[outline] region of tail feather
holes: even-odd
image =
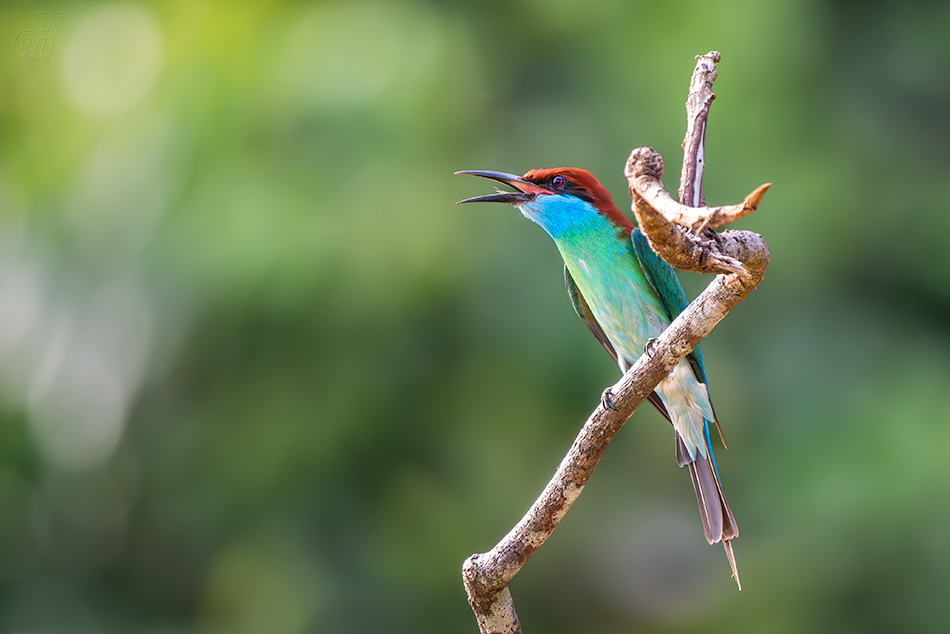
[[[690,463],[688,453],[681,439],[676,435],[676,455],[678,464],[688,466],[697,499],[706,539],[711,544],[722,541],[737,584],[740,584],[730,541],[739,535],[737,524],[724,495],[718,475],[712,461],[711,451],[707,451],[707,457],[698,456]]]
[[[728,561],[732,570],[732,575],[737,584],[739,591],[741,591],[741,584],[738,573],[731,543],[732,540],[724,539],[722,541]]]
[[[705,534],[708,543],[713,544],[722,540],[724,525],[723,509],[716,487],[714,473],[707,467],[708,461],[701,458],[687,464],[696,495]]]
[[[690,457],[690,456],[684,442],[682,440],[679,435],[674,432],[675,441],[675,454],[677,465],[681,468],[691,463],[694,459]]]

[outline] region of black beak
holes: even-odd
[[[537,185],[525,180],[518,176],[502,172],[483,170],[463,170],[455,172],[455,174],[479,176],[503,183],[517,190],[516,192],[502,192],[470,198],[460,201],[456,204],[476,202],[497,202],[513,204],[518,204],[528,202],[534,199],[538,190],[542,189]]]

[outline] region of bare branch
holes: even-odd
[[[463,564],[463,577],[469,597],[469,602],[475,614],[479,629],[482,634],[521,634],[521,628],[508,587],[504,586],[498,591],[481,595],[474,594],[469,585],[469,574],[471,558]]]
[[[648,201],[650,206],[671,221],[698,232],[707,227],[721,227],[737,220],[754,211],[772,183],[762,184],[751,193],[740,204],[712,207],[692,207],[678,203],[664,190],[660,178],[663,168],[662,159],[654,152],[656,160],[645,162],[638,157],[635,161],[628,161],[628,166],[636,163],[639,169],[639,174],[626,173],[628,178],[641,178],[635,189],[640,196]],[[641,148],[635,151],[653,150],[649,148]]]
[[[710,105],[715,96],[710,89],[717,76],[716,64],[722,59],[718,51],[711,51],[705,55],[697,56],[697,63],[692,74],[686,106],[687,112],[687,129],[683,144],[684,158],[680,179],[679,200],[684,205],[695,207],[703,206],[702,183],[704,169],[705,141],[705,133]]]

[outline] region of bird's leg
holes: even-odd
[[[606,409],[617,411],[613,405],[612,400],[614,395],[611,387],[607,387],[603,392],[601,398],[601,405]]]

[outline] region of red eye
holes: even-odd
[[[551,181],[551,185],[556,188],[559,188],[563,186],[566,180],[560,175],[555,175]]]

